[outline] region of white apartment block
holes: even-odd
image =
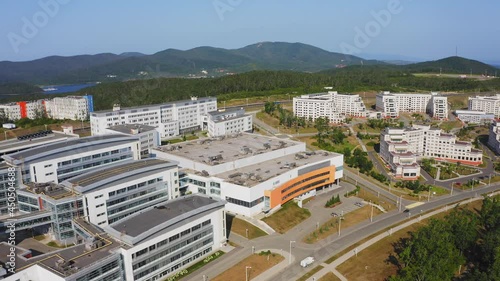
[[[480,111],[484,112],[488,114],[494,114],[495,117],[500,117],[500,94],[498,94],[494,96],[483,96],[469,97],[468,102],[468,109],[471,110],[476,111]]]
[[[488,142],[488,146],[497,154],[500,154],[500,121],[496,120],[494,120],[490,126]]]
[[[376,100],[376,110],[383,112],[384,117],[391,118],[398,118],[400,112],[421,113],[427,113],[436,119],[448,119],[448,110],[447,97],[441,96],[436,93],[426,94],[396,93],[386,92],[377,93]]]
[[[238,109],[234,109],[214,111],[207,113],[207,122],[206,126],[208,130],[208,135],[211,137],[225,136],[242,132],[251,132],[253,128],[252,116],[248,114],[245,114],[245,110],[242,108]]]
[[[57,119],[82,120],[87,120],[89,116],[89,113],[93,111],[93,107],[92,96],[68,96],[64,97],[58,97],[44,101],[45,107],[45,112],[49,118]]]
[[[160,133],[161,138],[175,137],[186,132],[197,130],[202,128],[204,117],[208,112],[217,110],[217,99],[213,97],[200,98],[192,97],[191,100],[186,100],[154,105],[150,105],[127,108],[121,108],[116,104],[113,109],[109,110],[94,112],[90,114],[91,131],[92,135],[101,135],[106,133],[105,129],[112,126],[126,124],[137,124],[148,125],[156,128]]]
[[[395,128],[387,128],[381,132],[380,155],[382,159],[388,163],[397,178],[408,179],[416,179],[420,174],[419,169],[416,165],[417,159],[430,157],[439,160],[454,162],[458,162],[469,165],[478,165],[482,163],[482,151],[473,148],[471,143],[457,140],[455,135],[443,133],[441,129],[433,128],[426,126],[414,125],[413,127],[401,129]]]
[[[26,118],[33,119],[42,117],[45,112],[44,107],[44,100],[39,100],[35,101],[24,101],[11,103],[0,105],[0,114],[9,119],[14,121],[19,119]]]
[[[487,113],[483,111],[465,110],[457,110],[456,109],[455,114],[460,121],[467,123],[482,124],[486,123],[490,123],[494,120],[495,116],[495,115],[491,113]]]
[[[329,91],[326,93],[321,93],[305,95],[293,98],[293,111],[296,116],[314,120],[320,117],[328,117],[330,122],[335,123],[340,123],[344,121],[346,116],[361,117],[366,117],[367,114],[365,105],[359,95],[339,94],[335,91]]]

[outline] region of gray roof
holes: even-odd
[[[246,158],[253,155],[293,146],[302,145],[302,143],[288,139],[279,139],[275,137],[270,137],[261,135],[244,133],[233,136],[201,139],[189,141],[171,145],[162,146],[154,149],[163,152],[185,158],[195,162],[204,163],[208,165],[215,165]],[[216,158],[216,161],[211,161],[211,158]]]
[[[39,162],[77,154],[86,151],[95,150],[108,147],[112,147],[117,145],[134,142],[138,140],[137,138],[120,135],[104,135],[100,136],[94,136],[76,139],[72,139],[41,146],[10,154],[2,156],[6,161],[15,165],[20,165],[23,161],[26,163],[34,161]]]
[[[146,209],[140,212],[125,218],[108,227],[108,232],[116,237],[121,237],[130,244],[136,244],[155,235],[180,226],[205,214],[224,207],[226,201],[216,198],[209,197],[204,195],[194,194],[171,200],[154,207]],[[126,235],[121,235],[123,233]]]
[[[135,179],[164,170],[171,169],[177,167],[178,162],[155,159],[141,159],[143,160],[130,161],[123,163],[119,163],[108,166],[105,168],[82,174],[71,178],[62,183],[63,185],[68,186],[76,185],[75,189],[82,193],[108,187],[108,186],[115,185]]]
[[[120,124],[122,125],[117,125],[107,128],[108,130],[112,130],[118,132],[131,135],[135,135],[136,134],[132,131],[137,129],[137,133],[140,133],[150,131],[154,131],[156,128],[152,126],[139,124]]]
[[[133,107],[121,108],[118,110],[116,112],[122,111],[136,110],[147,109],[156,109],[158,108],[171,106],[175,104],[176,105],[182,104],[183,105],[187,103],[193,104],[202,103],[209,101],[217,101],[216,97],[201,97],[196,100],[194,100],[188,99],[184,100],[169,102],[161,104],[145,105],[137,106]],[[95,111],[90,114],[94,116],[95,116],[107,113],[114,112],[116,111],[110,109],[109,110]]]
[[[19,140],[16,138],[8,139],[0,142],[0,154],[5,154],[17,151],[31,148],[36,146],[62,141],[69,138],[79,138],[75,135],[69,135],[57,132],[52,132],[54,133],[48,135],[44,137],[34,138],[30,140]]]

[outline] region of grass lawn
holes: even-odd
[[[316,273],[325,267],[322,267],[324,266],[319,265],[315,267],[310,271],[305,274],[300,278],[295,281],[305,281],[311,277]]]
[[[267,270],[280,263],[284,258],[278,254],[273,253],[270,255],[263,255],[255,254],[251,255],[243,260],[231,268],[221,274],[210,280],[215,281],[246,280],[246,271],[248,271],[248,280],[250,280]],[[246,270],[247,265],[251,267],[251,269]]]
[[[289,201],[282,206],[280,210],[271,215],[267,217],[262,219],[265,222],[276,231],[282,234],[286,232],[303,221],[311,216],[311,212],[307,209],[301,208],[293,201]]]
[[[408,232],[417,230],[420,227],[428,223],[428,218],[419,223],[416,223],[395,233],[391,236],[386,237],[362,251],[358,253],[357,257],[354,257],[337,267],[337,270],[345,276],[349,280],[357,281],[372,280],[386,280],[386,278],[397,273],[398,268],[394,265],[386,261],[390,254],[394,254],[394,250],[392,244],[396,242],[401,238],[409,236]],[[472,210],[481,208],[482,202],[480,199],[464,206],[466,208]],[[443,212],[432,217],[435,219],[441,219],[445,217],[448,212]],[[353,249],[351,247],[343,252],[345,253]],[[336,255],[336,257],[340,257],[342,255]]]
[[[326,274],[325,275],[318,279],[318,281],[340,281],[340,280],[336,275],[331,272],[330,272]]]
[[[339,217],[333,217],[320,226],[319,229],[314,231],[303,238],[303,242],[310,244],[313,244],[333,234],[338,233],[339,221]],[[341,230],[357,224],[370,218],[371,212],[371,206],[365,204],[365,206],[344,215],[344,218],[341,223]],[[374,207],[373,210],[373,217],[382,213],[381,211]]]
[[[469,175],[474,174],[479,172],[479,170],[475,168],[464,166],[458,166],[455,171],[461,175]]]
[[[41,241],[45,239],[45,235],[43,234],[35,236],[34,235],[34,239],[38,241]]]
[[[51,241],[46,244],[46,245],[51,247],[60,248],[65,248],[73,246],[73,244],[61,245],[59,244],[55,241]]]
[[[449,191],[447,189],[440,187],[436,186],[432,186],[431,189],[431,193],[432,193],[438,196],[449,194]],[[424,194],[426,193],[424,192],[423,192]]]
[[[381,197],[376,197],[378,196],[369,191],[364,188],[361,188],[357,196],[365,201],[370,202],[370,201],[376,204],[381,206],[387,211],[394,210],[392,209],[396,208],[395,204],[391,202],[393,201],[388,202],[387,198]]]
[[[222,251],[217,251],[203,260],[200,261],[196,263],[184,270],[179,271],[174,275],[164,280],[173,280],[171,281],[179,280],[185,277],[209,263],[217,259],[225,253]]]
[[[445,131],[448,132],[455,128],[461,128],[462,126],[462,122],[458,120],[454,121],[444,121],[439,125],[439,129],[440,128]]]
[[[162,141],[161,145],[172,144],[179,143],[185,141],[181,138],[175,138],[177,139],[172,139],[164,141]],[[186,135],[186,141],[195,140],[195,139],[199,139],[199,137],[195,135]]]
[[[259,228],[248,222],[238,218],[234,218],[232,221],[231,227],[230,231],[238,234],[243,237],[245,237],[249,239],[253,239],[258,237],[265,236],[268,234]],[[248,237],[246,236],[247,230],[248,228]]]

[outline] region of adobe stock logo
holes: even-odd
[[[39,30],[45,27],[49,22],[50,18],[54,18],[58,13],[60,9],[61,5],[65,5],[72,0],[41,0],[37,3],[41,9],[35,12],[30,18],[25,17],[21,17],[22,25],[20,33],[10,32],[6,35],[9,41],[13,50],[16,54],[19,53],[19,47],[23,44],[28,44],[30,39],[32,39],[38,34]]]
[[[340,49],[342,53],[348,55],[360,53],[362,49],[367,48],[371,42],[373,38],[377,37],[382,31],[382,29],[386,27],[391,23],[393,15],[396,15],[402,12],[403,8],[400,0],[389,0],[386,9],[383,9],[377,12],[372,10],[370,13],[374,19],[366,23],[363,29],[357,26],[354,28],[355,34],[353,38],[353,45],[345,42],[340,43]]]
[[[215,10],[220,20],[220,21],[224,21],[224,14],[227,12],[231,12],[244,1],[242,0],[216,0],[212,3],[213,5]]]

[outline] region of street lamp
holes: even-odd
[[[291,253],[292,249],[292,243],[294,243],[297,241],[290,240],[289,249],[289,264],[291,264],[292,252]]]
[[[246,265],[245,270],[246,281],[248,281],[248,269],[251,269],[253,267],[247,266]]]
[[[452,182],[450,196],[454,195],[453,194],[454,182]]]
[[[246,237],[248,240],[248,227],[246,230]]]
[[[428,203],[430,201],[431,191],[431,186],[429,186],[428,199]]]
[[[370,199],[371,210],[370,221],[373,222],[373,207],[374,207],[372,202],[371,201]]]

